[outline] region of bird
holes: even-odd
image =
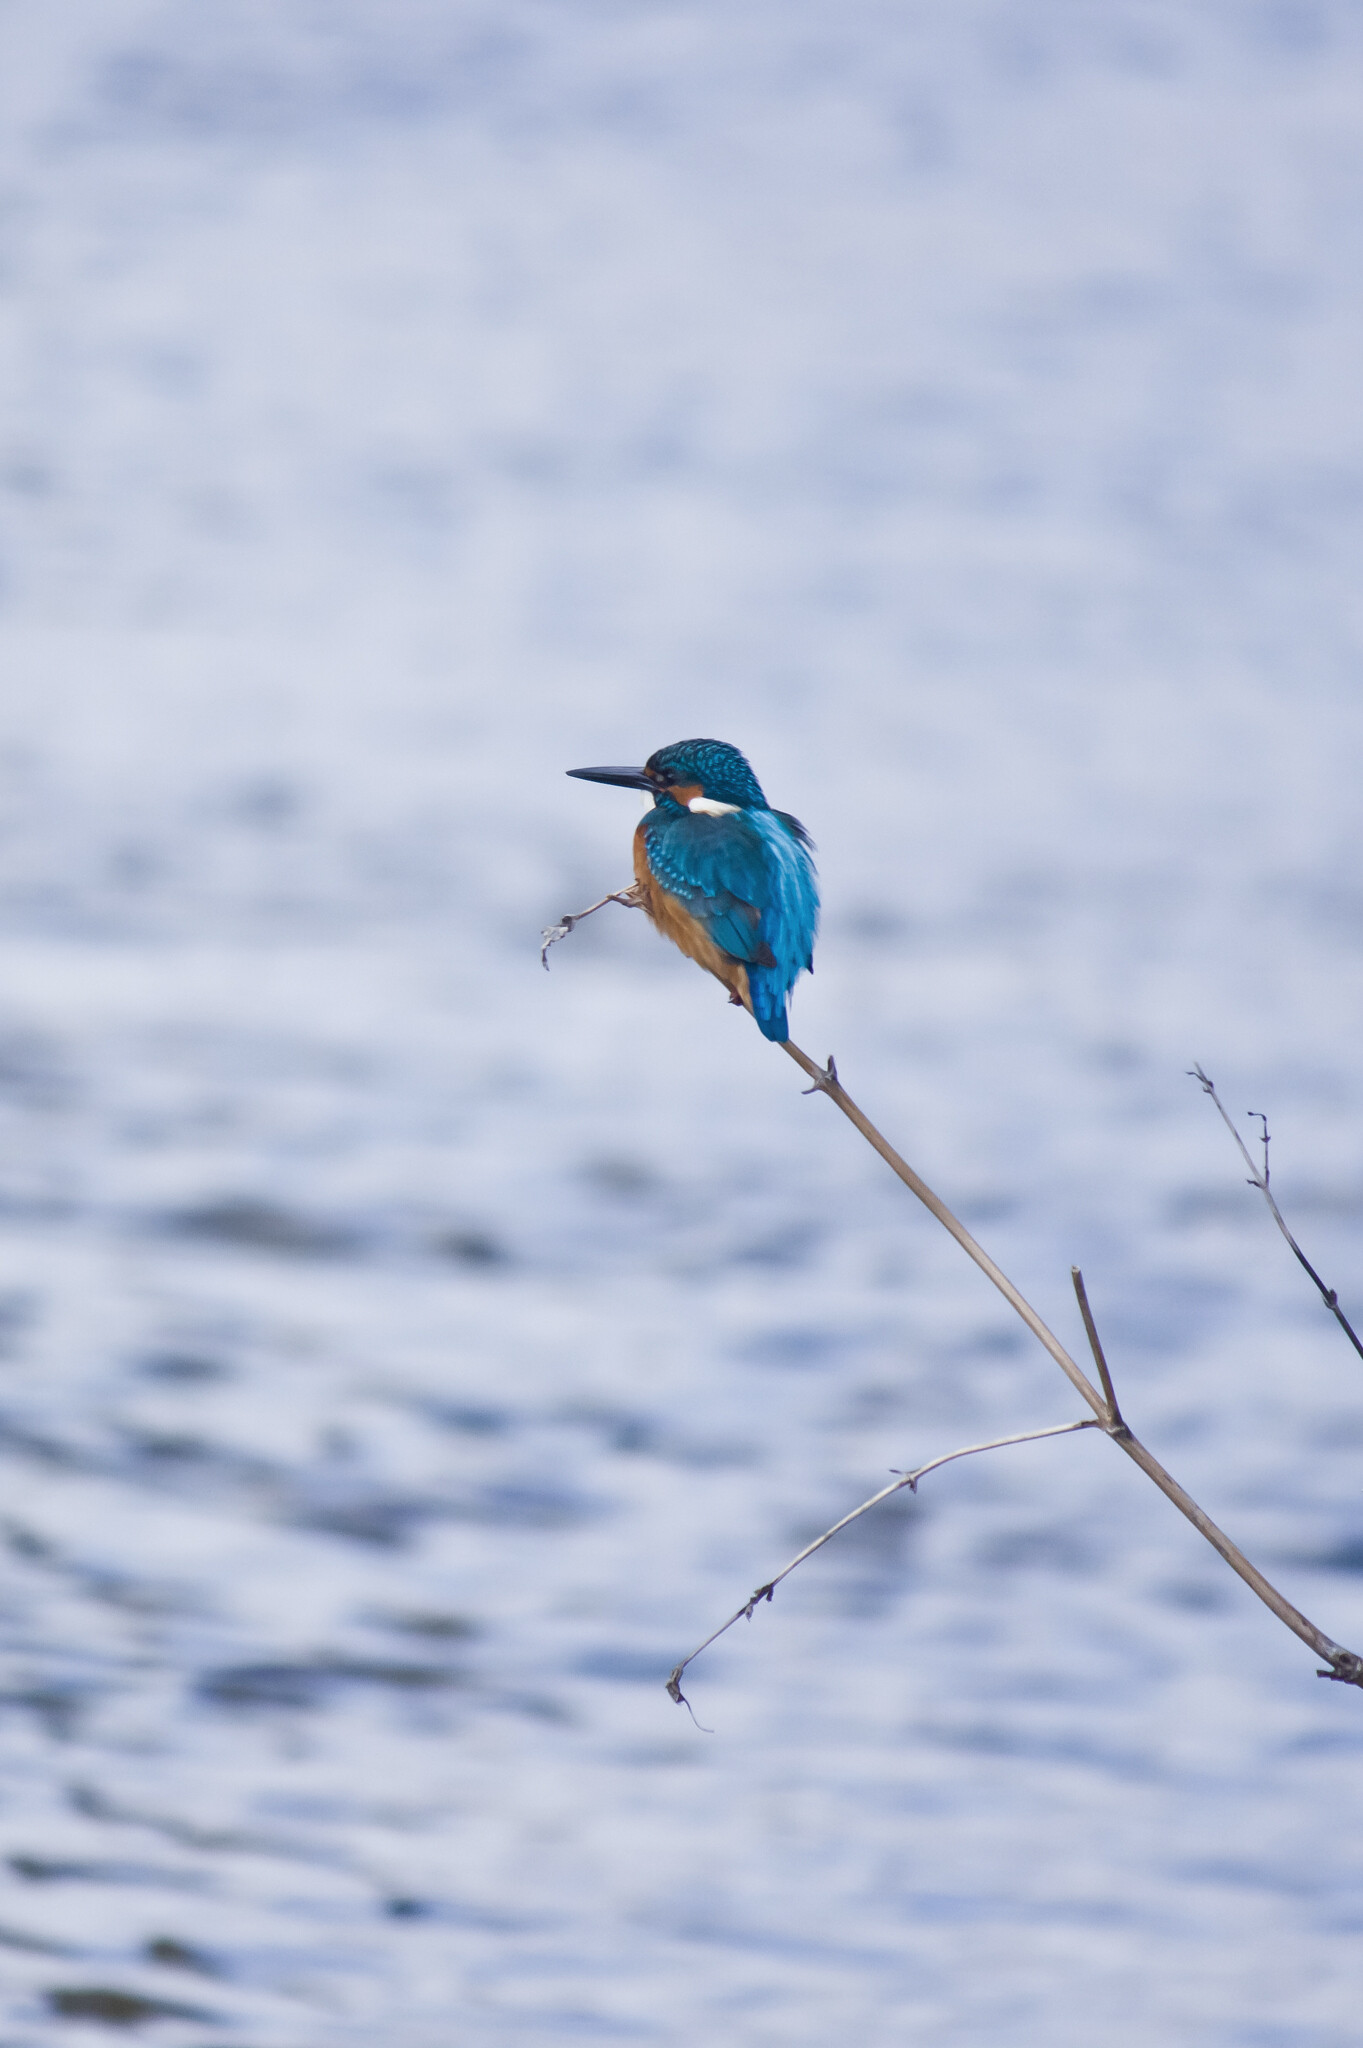
[[[812,971],[812,954],[818,926],[819,898],[811,839],[799,820],[770,806],[747,759],[736,745],[699,737],[667,745],[653,753],[642,768],[590,767],[565,771],[575,778],[648,791],[654,803],[638,824],[634,839],[635,884],[628,897],[642,907],[657,930],[727,987],[731,1002],[746,1007],[767,1039],[781,1044],[788,1040],[787,999],[801,971]]]

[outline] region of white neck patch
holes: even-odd
[[[687,807],[690,812],[715,817],[736,814],[741,807],[698,796],[690,800]]]

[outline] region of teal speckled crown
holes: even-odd
[[[649,772],[664,772],[681,784],[699,783],[706,799],[747,809],[767,807],[764,793],[746,758],[736,746],[713,739],[699,738],[670,744],[656,751],[645,764]]]

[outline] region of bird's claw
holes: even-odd
[[[568,936],[577,921],[576,916],[565,916],[561,922],[542,930],[542,942],[541,959],[543,968],[548,971],[548,950],[555,943]]]
[[[815,1070],[815,1078],[811,1087],[801,1092],[806,1095],[818,1092],[831,1093],[840,1086],[834,1056],[830,1054],[825,1068]]]

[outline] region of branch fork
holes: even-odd
[[[1100,1384],[1096,1386],[1044,1322],[963,1225],[889,1143],[844,1090],[832,1055],[822,1068],[789,1039],[782,1046],[813,1084],[803,1093],[825,1093],[982,1270],[1044,1346],[1093,1413],[1083,1419],[965,1447],[936,1457],[911,1472],[896,1474],[892,1482],[837,1521],[759,1588],[670,1673],[666,1689],[675,1702],[691,1707],[680,1687],[683,1674],[696,1658],[740,1619],[750,1620],[759,1604],[772,1601],[776,1587],[796,1568],[851,1523],[899,1490],[915,1491],[925,1473],[962,1457],[1084,1429],[1100,1428],[1174,1504],[1277,1618],[1322,1658],[1321,1677],[1363,1688],[1363,1657],[1335,1643],[1282,1595],[1135,1436],[1123,1416],[1080,1270],[1071,1268],[1074,1291]],[[1264,1194],[1286,1239],[1359,1350],[1359,1341],[1287,1229],[1268,1187],[1266,1121],[1263,1140],[1266,1163],[1261,1176],[1231,1124],[1255,1184]],[[1196,1076],[1230,1125],[1210,1081],[1198,1066]]]

